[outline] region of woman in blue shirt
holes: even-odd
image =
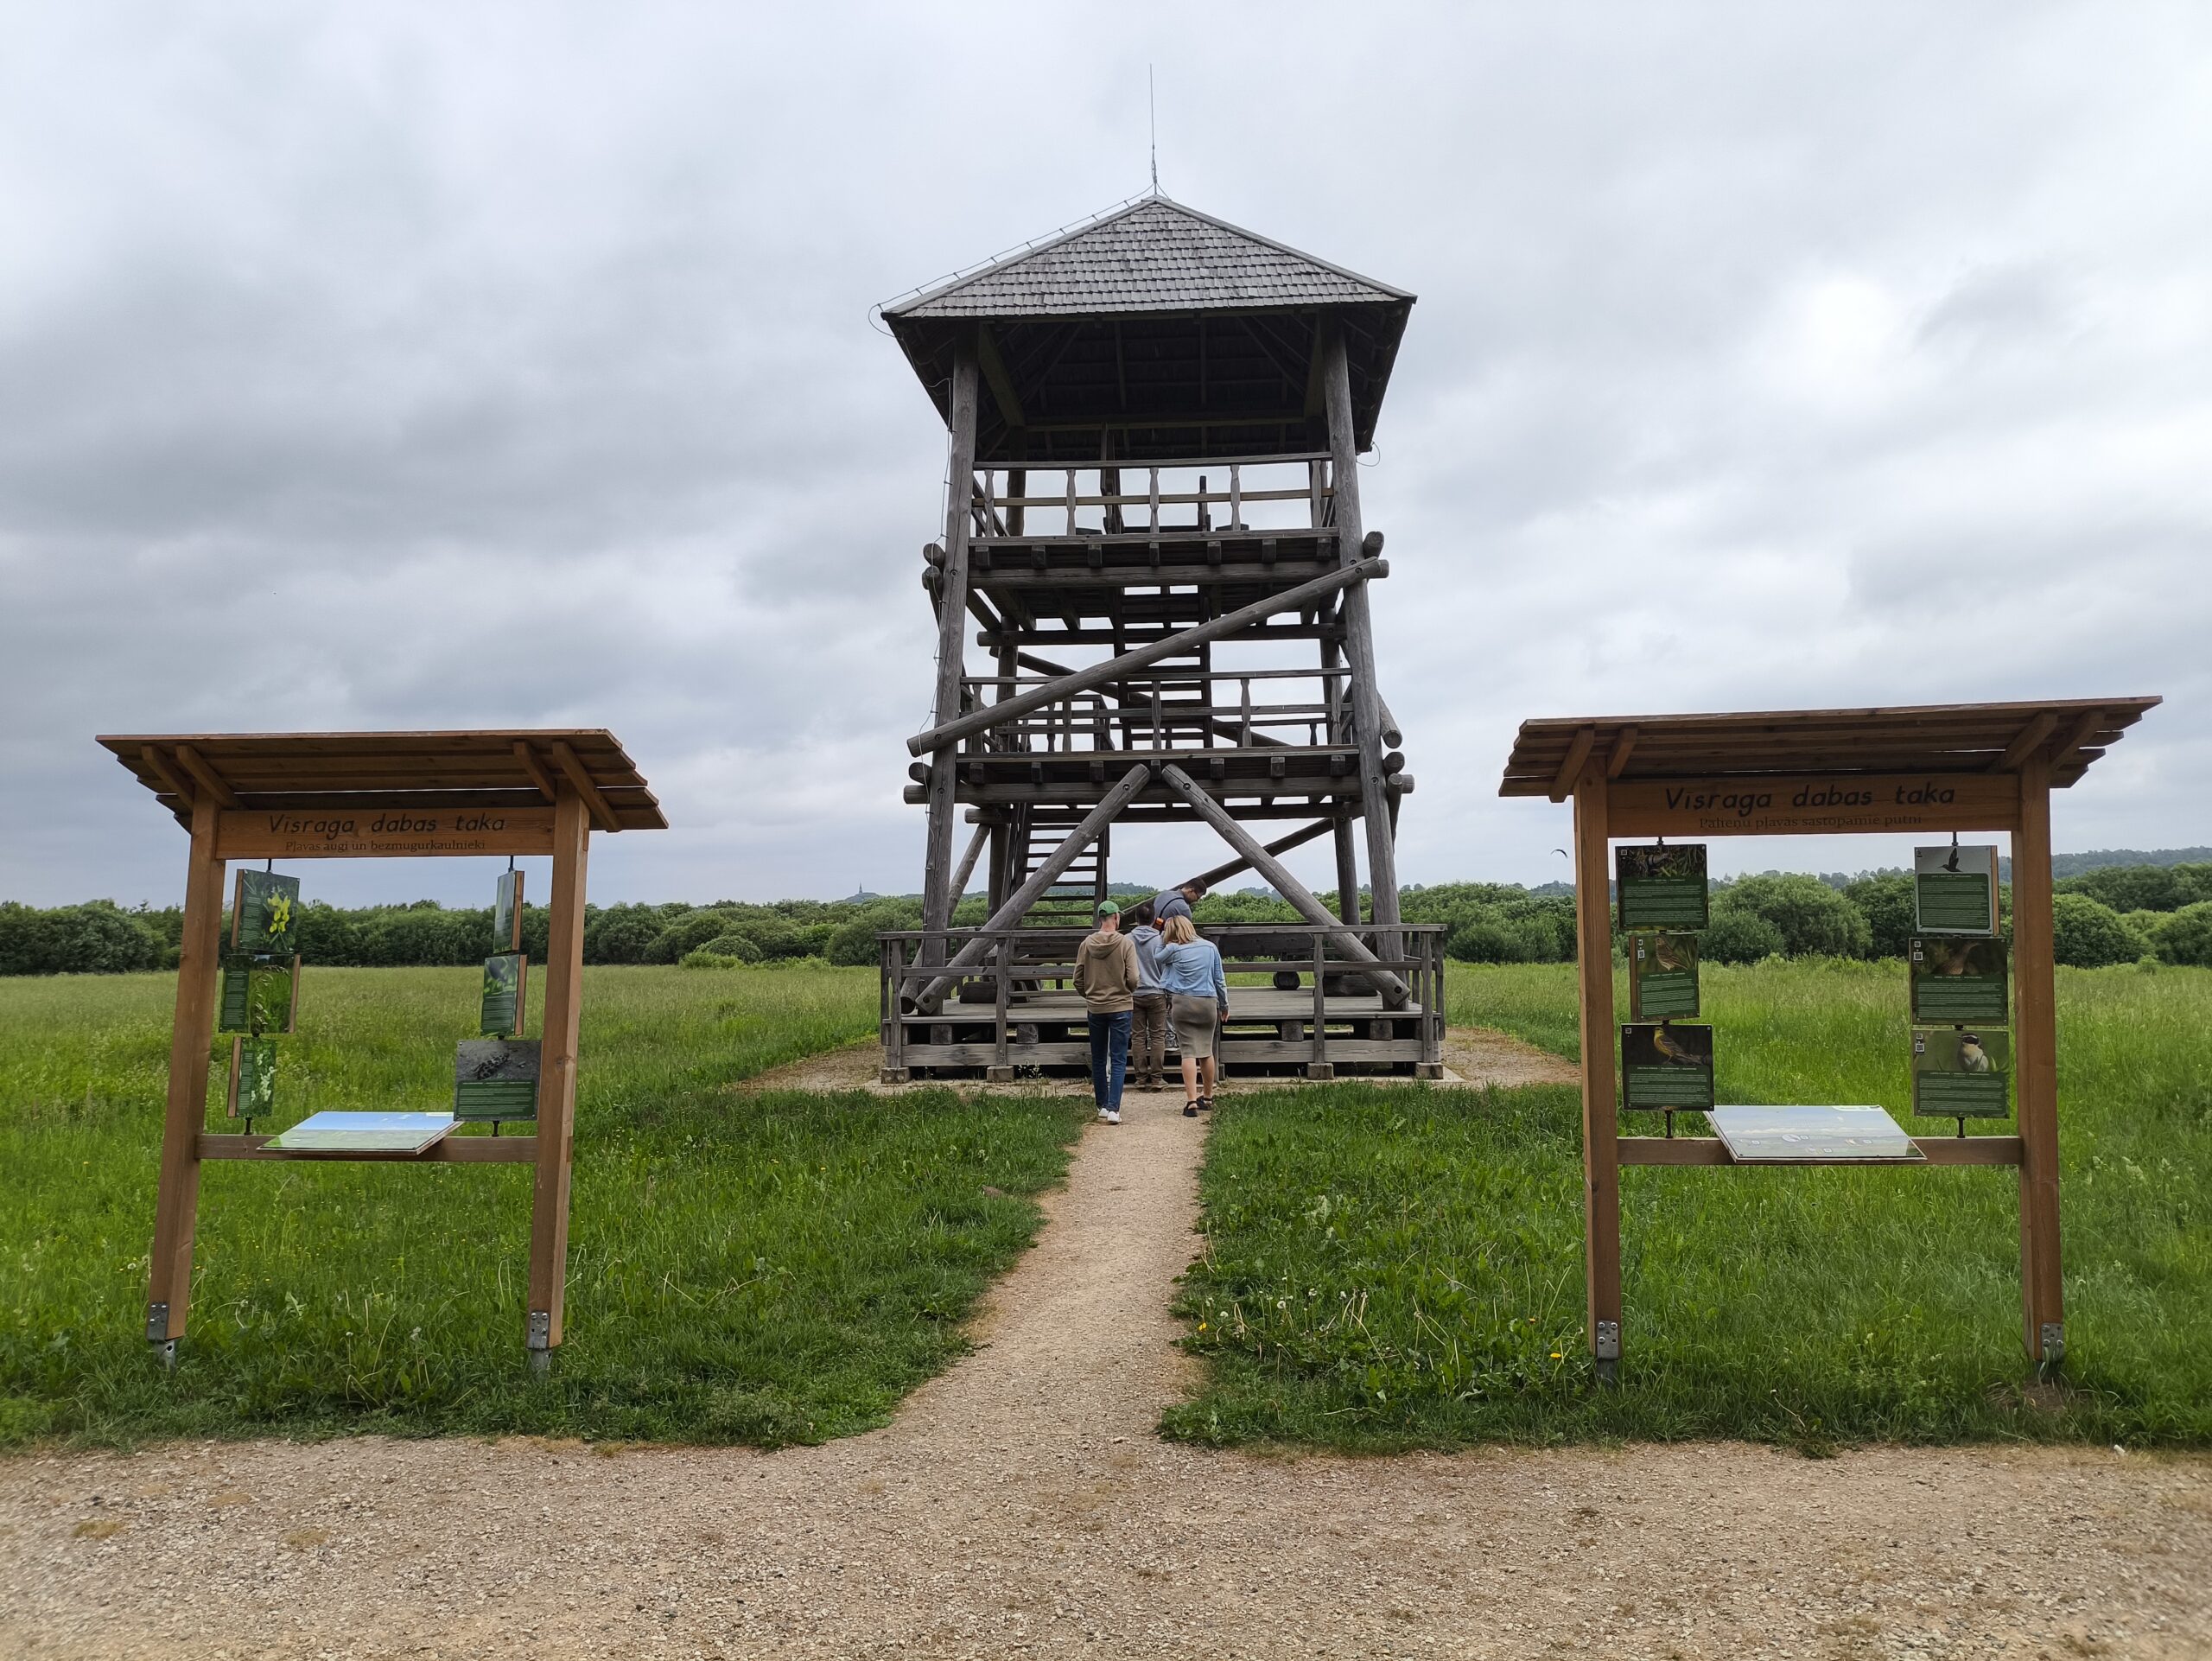
[[[1215,1053],[1219,1031],[1229,1013],[1224,964],[1218,948],[1198,937],[1190,916],[1179,914],[1166,920],[1161,929],[1162,941],[1157,955],[1159,979],[1169,996],[1169,1018],[1177,1036],[1185,1093],[1185,1117],[1194,1117],[1202,1110],[1211,1110],[1217,1072]]]

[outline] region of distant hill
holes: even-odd
[[[2212,847],[2198,847],[2157,850],[2108,850],[2054,855],[2052,863],[2056,877],[2073,876],[2094,869],[2133,865],[2167,867],[2185,863],[2212,862]],[[2009,881],[2009,858],[2005,859],[2004,876]]]

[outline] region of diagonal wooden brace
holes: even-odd
[[[1282,612],[1306,609],[1327,595],[1367,580],[1388,576],[1388,562],[1380,558],[1365,558],[1344,568],[1147,645],[1139,646],[1003,702],[987,704],[910,738],[906,746],[916,758],[950,746],[972,735],[1125,677],[1134,671],[1206,642],[1234,633]]]
[[[1170,763],[1160,769],[1163,780],[1185,799],[1232,848],[1312,924],[1326,928],[1348,958],[1361,968],[1356,970],[1381,993],[1387,1008],[1401,1008],[1409,1000],[1409,988],[1398,974],[1378,966],[1378,958],[1357,936],[1334,917],[1240,824],[1179,767]]]
[[[959,977],[959,971],[980,966],[992,946],[990,932],[1016,926],[1033,904],[1108,827],[1128,802],[1150,782],[1151,770],[1147,763],[1133,766],[1031,875],[983,925],[983,930],[961,947],[913,1000],[917,1012],[934,1015]]]

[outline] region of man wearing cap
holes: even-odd
[[[1131,942],[1119,932],[1119,906],[1109,900],[1097,907],[1097,931],[1085,939],[1077,951],[1074,977],[1076,989],[1085,999],[1094,1098],[1100,1123],[1121,1123],[1121,1104],[1133,1018],[1134,996],[1141,980],[1136,954]]]

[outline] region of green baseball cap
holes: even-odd
[[[1102,902],[1098,905],[1096,914],[1100,917],[1120,914],[1121,908],[1117,903],[1109,900]]]

